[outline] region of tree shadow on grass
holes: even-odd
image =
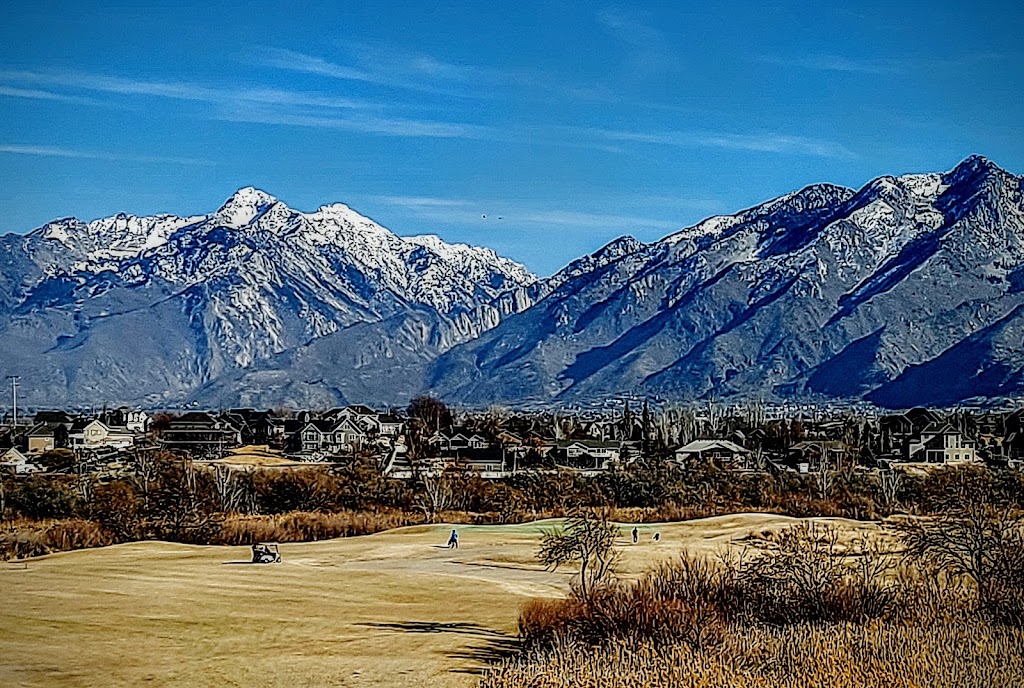
[[[460,666],[452,672],[479,675],[485,671],[488,665],[495,664],[511,656],[519,649],[520,645],[517,637],[473,623],[463,622],[429,622],[411,621],[409,622],[374,623],[359,624],[366,627],[412,633],[450,633],[474,637],[478,641],[469,646],[447,654],[451,658],[470,662],[474,665]]]
[[[491,666],[501,662],[517,653],[520,648],[520,642],[517,637],[498,633],[498,636],[481,639],[481,641],[463,649],[448,654],[449,657],[474,663],[471,665],[465,665],[452,670],[454,672],[475,675],[482,675]]]

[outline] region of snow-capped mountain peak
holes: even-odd
[[[685,401],[709,398],[821,398],[867,399],[889,406],[958,402],[974,397],[997,398],[1024,393],[1024,355],[1006,346],[1024,327],[1024,181],[979,156],[972,156],[947,173],[879,177],[857,190],[819,183],[732,215],[711,218],[611,262],[583,268],[530,309],[440,357],[430,368],[435,391],[470,404],[536,398],[562,402],[600,399],[627,392]]]
[[[41,318],[57,318],[59,325],[37,330],[41,337],[54,330],[61,339],[42,345],[41,351],[59,351],[62,342],[76,342],[74,351],[100,359],[124,348],[118,339],[93,352],[86,342],[99,342],[106,324],[140,318],[147,321],[137,336],[158,338],[152,345],[173,358],[165,375],[203,381],[227,371],[261,365],[274,357],[354,327],[380,327],[384,348],[393,355],[391,338],[399,336],[380,324],[394,318],[415,318],[423,329],[412,329],[419,342],[402,346],[449,347],[491,325],[477,320],[477,314],[503,292],[532,284],[536,279],[525,267],[483,248],[447,243],[438,237],[404,239],[341,203],[324,206],[312,213],[299,212],[262,190],[245,186],[212,213],[189,217],[166,215],[140,217],[123,213],[85,223],[72,217],[52,222],[27,235],[0,236],[0,257],[9,249],[18,257],[12,279],[0,273],[0,312],[13,307]],[[61,314],[74,314],[73,320],[62,320]],[[5,323],[0,322],[0,347]]]
[[[352,402],[401,403],[425,389],[461,403],[593,400],[629,391],[683,401],[712,397],[865,399],[896,406],[1024,395],[1024,356],[1018,347],[1024,327],[1024,180],[975,155],[946,172],[880,177],[857,189],[818,183],[730,215],[717,216],[650,244],[623,237],[543,280],[489,249],[445,242],[435,235],[401,237],[340,202],[303,213],[253,187],[241,189],[213,213],[190,217],[118,215],[86,223],[73,218],[58,219],[28,235],[0,236],[0,376],[21,373],[50,395],[34,403],[95,403],[97,399],[159,404],[199,398],[209,403],[333,405]]]
[[[116,268],[120,261],[138,256],[143,252],[163,245],[179,229],[202,220],[203,216],[183,217],[167,214],[140,216],[121,213],[114,216],[85,222],[73,217],[52,221],[25,236],[25,240],[32,246],[31,253],[37,258],[41,268],[48,273],[84,271],[91,272]]]
[[[238,190],[210,217],[211,221],[223,226],[231,228],[241,228],[251,223],[266,210],[278,202],[276,198],[265,192],[250,186]]]

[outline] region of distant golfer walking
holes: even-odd
[[[639,528],[635,527],[632,530],[632,542],[635,544],[639,543],[638,542],[638,529]]]
[[[457,530],[453,529],[447,544],[448,548],[458,548],[459,544],[458,543],[458,535]]]

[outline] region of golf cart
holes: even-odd
[[[252,546],[252,563],[256,564],[277,563],[281,563],[281,557],[279,551],[278,543],[257,543]]]

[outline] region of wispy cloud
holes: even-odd
[[[397,45],[357,41],[339,41],[334,55],[326,57],[290,49],[267,47],[252,47],[241,60],[251,64],[346,81],[359,82],[388,89],[440,96],[470,99],[494,99],[511,96],[517,98],[557,98],[578,101],[606,99],[612,91],[606,86],[598,84],[583,85],[571,83],[556,74],[533,68],[528,71],[447,60],[431,55],[410,51]]]
[[[622,8],[607,8],[597,13],[597,19],[608,31],[625,45],[629,53],[628,64],[631,70],[649,73],[661,71],[678,65],[678,59],[672,50],[664,33],[652,25],[641,14]]]
[[[469,200],[433,197],[413,196],[375,196],[373,199],[388,205],[406,208],[452,208],[467,207],[473,205]]]
[[[896,60],[884,59],[851,58],[838,55],[825,55],[819,54],[794,57],[787,57],[768,55],[761,56],[760,61],[770,64],[793,67],[816,71],[875,74],[892,74],[906,71],[906,64]]]
[[[255,49],[246,59],[257,64],[294,72],[417,92],[478,98],[488,95],[481,87],[517,81],[522,78],[512,73],[478,66],[447,62],[431,56],[406,52],[393,47],[378,46],[365,43],[348,42],[343,44],[344,55],[350,62],[344,63],[289,49],[273,48]]]
[[[208,104],[214,107],[198,115],[218,121],[255,123],[342,130],[396,137],[456,138],[469,139],[504,139],[498,131],[479,125],[396,116],[384,114],[385,106],[369,101],[335,96],[326,93],[259,87],[216,88],[194,82],[142,80],[87,73],[60,74],[24,71],[0,70],[0,82],[26,84],[36,87],[60,88],[136,97],[153,97]],[[57,97],[75,98],[73,95],[53,94]],[[16,91],[26,91],[30,89],[12,88]]]
[[[498,200],[485,200],[473,201],[455,198],[411,196],[378,196],[368,199],[369,201],[400,208],[417,217],[441,223],[456,224],[497,224],[551,226],[590,228],[639,229],[677,230],[680,223],[641,216],[574,211],[559,209],[526,208]]]
[[[279,111],[268,109],[226,109],[214,115],[214,119],[230,122],[263,124],[341,130],[397,137],[440,138],[490,140],[503,138],[499,132],[488,127],[478,125],[382,116],[330,116],[297,112]]]
[[[182,165],[195,165],[212,166],[214,162],[207,160],[187,157],[135,155],[101,151],[73,149],[59,147],[16,144],[0,144],[0,154],[7,154],[48,157],[89,159],[130,162],[159,163]]]
[[[56,93],[39,89],[29,89],[4,86],[0,86],[0,97],[5,97],[53,101],[94,106],[104,106],[108,105],[102,101],[91,98]]]
[[[575,147],[620,154],[627,151],[627,144],[646,144],[692,148],[720,148],[766,153],[805,155],[838,158],[854,157],[850,151],[838,143],[770,132],[753,134],[708,132],[636,131],[579,127],[549,127],[538,125],[501,126],[466,122],[456,118],[428,118],[394,114],[395,107],[362,99],[339,96],[329,93],[251,86],[219,88],[195,82],[136,79],[84,72],[58,73],[31,71],[0,70],[0,96],[29,97],[106,104],[118,102],[83,98],[82,92],[140,98],[158,98],[205,104],[194,116],[218,121],[339,130],[391,137],[458,139],[562,147]],[[464,76],[454,65],[428,60],[416,69],[447,74],[453,70]],[[402,101],[404,111],[419,109],[414,102]]]
[[[923,69],[952,69],[963,68],[985,63],[1019,58],[1019,55],[995,52],[980,52],[960,55],[948,55],[940,57],[927,56],[923,57],[906,56],[885,58],[853,57],[831,54],[814,54],[798,56],[763,55],[758,57],[759,61],[770,64],[816,71],[880,75],[889,74],[904,74]]]
[[[513,220],[532,224],[588,227],[635,228],[649,228],[667,230],[679,229],[679,223],[675,222],[653,219],[648,217],[555,210],[522,213],[522,215],[511,214]]]
[[[186,101],[213,103],[236,103],[240,101],[252,103],[274,103],[286,105],[311,106],[335,109],[363,109],[379,107],[377,104],[363,100],[340,97],[321,93],[258,87],[236,87],[220,88],[184,81],[163,81],[135,79],[82,72],[62,73],[0,70],[0,81],[28,84],[36,87],[43,86],[121,95],[155,97]],[[53,94],[58,98],[74,98],[64,94]],[[23,92],[27,89],[11,89]]]
[[[637,131],[594,128],[567,128],[570,131],[608,141],[621,142],[631,142],[683,148],[714,148],[766,153],[801,155],[832,158],[849,158],[856,156],[840,143],[799,136],[771,132],[755,133],[657,131]]]
[[[256,48],[256,55],[250,56],[249,60],[264,65],[290,71],[311,74],[339,79],[357,81],[375,81],[374,76],[368,72],[357,68],[346,66],[315,56],[288,49],[270,48]]]

